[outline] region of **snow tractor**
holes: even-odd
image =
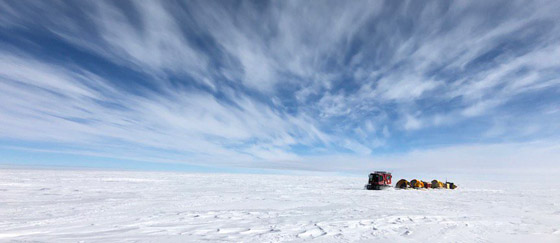
[[[391,173],[383,171],[375,171],[374,173],[370,173],[369,176],[369,180],[367,186],[366,184],[366,189],[369,190],[380,190],[391,186],[391,181],[392,177]]]
[[[410,188],[410,183],[406,180],[404,179],[399,180],[396,184],[395,187],[399,189],[405,189]]]

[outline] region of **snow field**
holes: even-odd
[[[531,240],[535,242],[560,242],[560,190],[553,188],[538,188],[508,183],[508,188],[502,188],[500,183],[457,182],[459,190],[396,190],[372,191],[362,190],[368,178],[301,176],[225,174],[196,174],[161,172],[38,170],[0,170],[0,241],[84,242],[126,242],[130,241],[155,242],[216,241],[239,242],[300,242],[304,241],[341,242],[511,242]]]

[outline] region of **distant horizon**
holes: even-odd
[[[93,164],[89,166],[61,165],[11,164],[0,164],[0,174],[4,171],[16,170],[27,171],[63,171],[86,172],[109,172],[151,173],[169,173],[192,174],[219,175],[224,175],[228,174],[237,175],[276,175],[295,176],[340,177],[361,178],[366,183],[369,174],[377,170],[365,171],[343,172],[321,171],[288,170],[284,169],[265,169],[243,168],[214,168],[210,167],[194,169],[187,165],[178,164],[174,165],[163,164],[153,165],[149,167],[136,166],[124,167],[113,167],[101,166]],[[468,185],[479,182],[494,182],[498,183],[509,182],[516,182],[539,185],[543,183],[549,183],[558,184],[556,172],[544,173],[531,171],[527,172],[505,173],[486,173],[482,171],[478,173],[473,172],[465,173],[442,173],[435,175],[424,172],[416,173],[412,171],[401,172],[399,171],[385,170],[393,175],[392,186],[400,179],[410,180],[415,179],[431,181],[432,180],[448,181],[456,183],[458,185]],[[520,182],[519,178],[524,176],[539,174],[539,181],[533,182]]]

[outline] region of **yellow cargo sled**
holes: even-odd
[[[410,183],[406,180],[404,179],[402,179],[398,181],[395,186],[396,188],[405,189],[410,187]]]
[[[415,189],[424,188],[424,183],[422,181],[415,179],[414,179],[410,181],[410,186]]]
[[[455,189],[458,187],[452,182],[446,182],[445,185],[446,188],[449,189]]]
[[[440,181],[436,180],[433,180],[432,183],[432,188],[445,188],[444,185],[444,183]]]

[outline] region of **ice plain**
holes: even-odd
[[[560,242],[560,191],[557,187],[523,183],[458,182],[459,190],[400,190],[368,191],[363,189],[367,177],[228,174],[201,174],[158,172],[1,169],[0,174],[0,241],[79,242],[202,242],[301,242],[306,241],[329,242],[526,242]]]

